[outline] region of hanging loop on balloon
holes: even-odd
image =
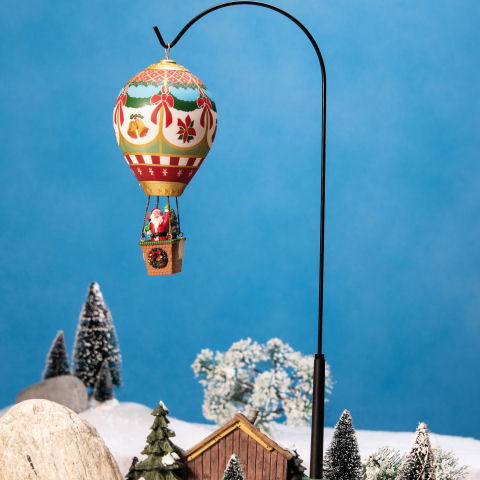
[[[170,49],[170,42],[165,49],[165,55],[167,60],[169,59]]]

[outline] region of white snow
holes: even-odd
[[[179,459],[179,456],[174,452],[170,453],[169,453],[162,457],[162,463],[165,465],[172,465],[176,462],[175,461]]]
[[[123,475],[127,473],[133,456],[144,458],[140,453],[144,447],[154,418],[151,414],[151,409],[139,403],[110,401],[90,408],[79,415],[95,427],[116,459]],[[460,460],[461,464],[469,465],[468,480],[480,480],[480,440],[469,438],[429,433],[432,446],[452,451]],[[357,430],[358,441],[363,461],[370,453],[385,445],[400,450],[402,454],[410,450],[415,438],[415,432],[393,432]],[[186,451],[218,428],[214,425],[191,423],[168,416],[170,423],[169,427],[177,434],[171,440]],[[271,437],[284,448],[295,446],[307,468],[310,454],[310,429],[305,427],[297,429],[283,425],[277,425]],[[324,442],[325,447],[329,445],[333,432],[333,428],[326,428]],[[0,417],[10,408],[0,409]]]

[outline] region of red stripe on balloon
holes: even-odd
[[[173,166],[163,166],[165,165],[156,166],[141,164],[131,164],[130,167],[136,178],[140,181],[152,181],[179,182],[188,184],[188,183],[193,177],[197,170],[196,168],[185,168]]]

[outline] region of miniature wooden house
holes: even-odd
[[[225,469],[231,455],[236,453],[242,467],[246,480],[287,480],[287,463],[292,457],[291,453],[282,448],[258,429],[242,414],[237,413],[232,420],[214,432],[201,442],[185,452],[185,461],[186,465],[185,480],[222,480]]]

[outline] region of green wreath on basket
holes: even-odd
[[[154,248],[149,251],[148,257],[148,261],[150,265],[154,268],[158,269],[167,267],[168,261],[168,256],[164,249],[158,248]]]

